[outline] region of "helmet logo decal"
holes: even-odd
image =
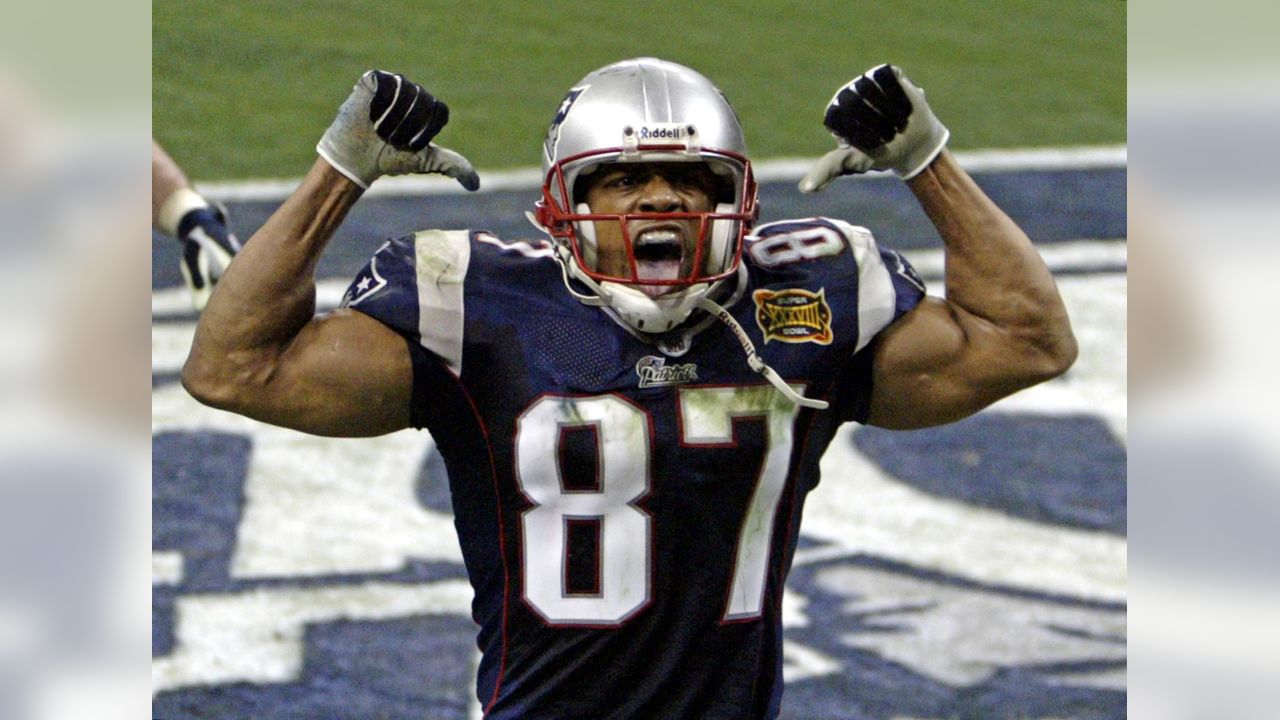
[[[756,307],[755,318],[763,333],[765,343],[775,340],[790,343],[812,342],[823,345],[831,344],[833,336],[831,326],[831,312],[825,298],[825,287],[815,293],[801,289],[786,289],[777,291],[761,289],[754,292],[753,297]]]
[[[636,363],[635,370],[639,378],[638,387],[642,388],[674,385],[697,381],[698,377],[696,364],[692,363],[666,365],[666,358],[654,356],[645,356]]]
[[[569,111],[580,95],[588,89],[591,85],[582,85],[571,89],[560,104],[549,128],[545,143],[544,151],[547,158],[555,158],[560,136],[561,126],[566,118]]]

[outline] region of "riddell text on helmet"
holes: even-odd
[[[642,126],[638,131],[638,135],[641,140],[682,140],[689,134],[689,127],[683,124],[662,124],[664,125]]]

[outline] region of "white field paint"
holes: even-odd
[[[954,154],[963,167],[972,172],[1020,170],[1061,170],[1124,167],[1127,163],[1127,146],[1078,147],[967,151]],[[196,183],[197,190],[207,197],[227,202],[248,201],[282,201],[300,184],[300,178]],[[408,175],[380,178],[364,195],[369,197],[462,194],[468,193],[455,181],[440,175]],[[476,192],[523,191],[541,187],[542,174],[539,168],[481,171],[481,188]],[[818,158],[781,158],[752,163],[757,182],[799,181]]]

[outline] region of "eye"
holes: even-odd
[[[639,184],[639,180],[634,173],[620,172],[607,178],[604,183],[607,187],[618,188],[624,189],[633,187]]]
[[[707,185],[700,177],[692,176],[685,176],[678,179],[678,185],[681,189],[686,190],[706,191]]]
[[[685,191],[696,191],[705,193],[709,193],[713,185],[711,180],[706,173],[694,169],[691,169],[673,174],[671,178],[673,185]]]

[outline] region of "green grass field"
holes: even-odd
[[[374,67],[402,72],[447,100],[453,119],[438,141],[468,155],[481,171],[538,165],[541,136],[564,92],[589,70],[617,59],[650,54],[694,66],[718,84],[738,109],[754,157],[817,156],[832,144],[820,121],[824,105],[842,83],[881,61],[895,62],[928,92],[931,105],[952,131],[952,148],[967,149],[1125,143],[1126,135],[1126,4],[1115,0],[948,2],[937,0],[854,2],[743,0],[695,3],[661,2],[514,1],[490,2],[307,0],[236,2],[156,0],[153,4],[153,133],[197,180],[300,176],[314,159],[314,144],[362,71]]]

